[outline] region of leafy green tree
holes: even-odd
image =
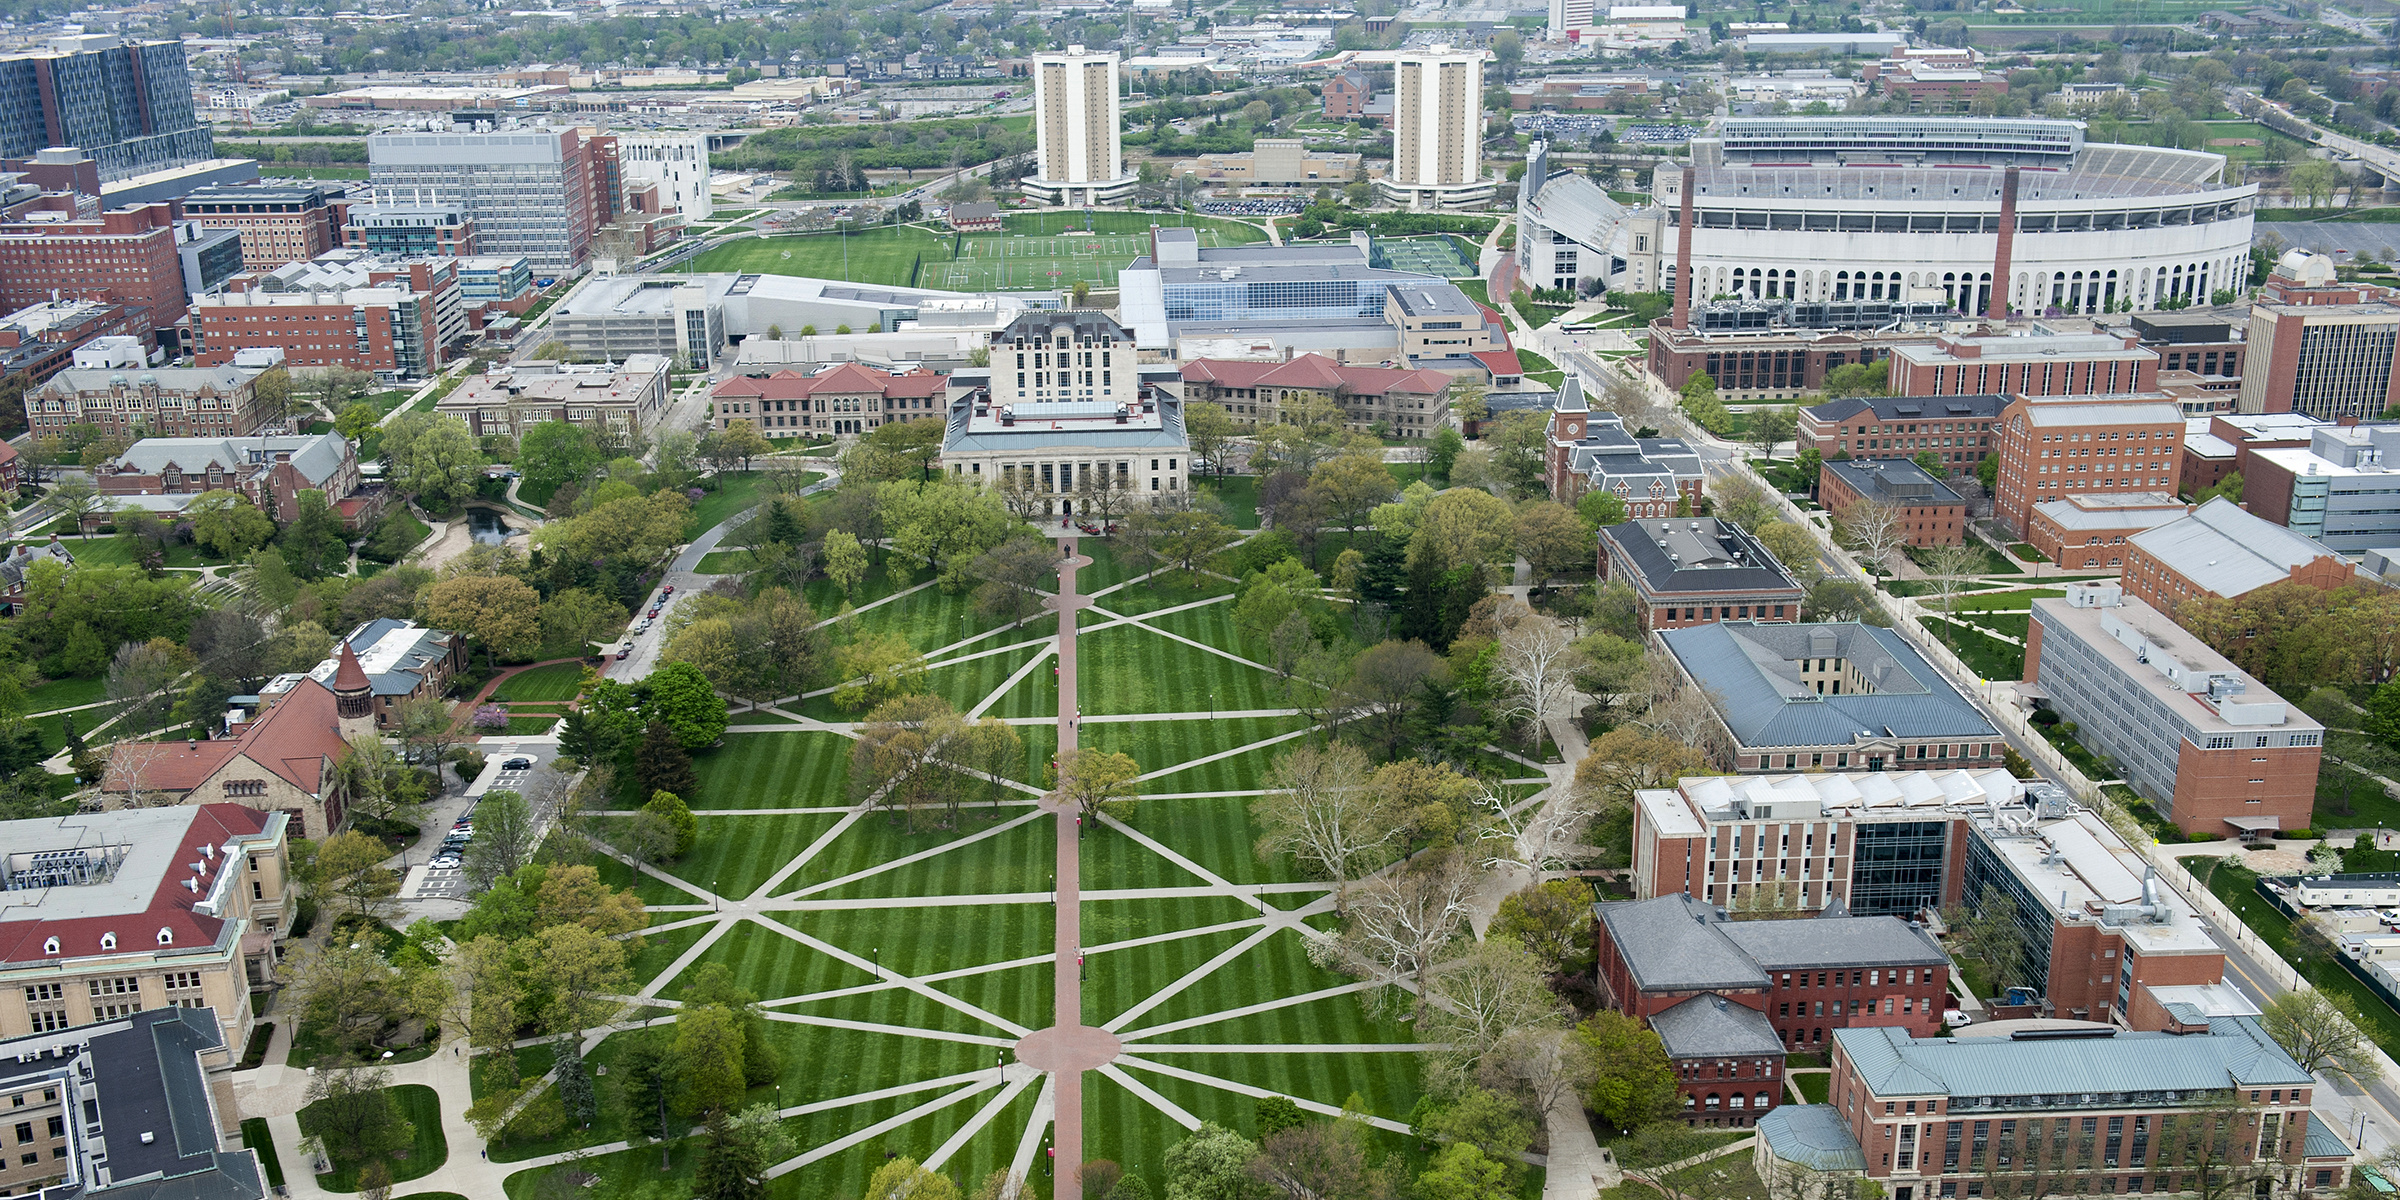
[[[1890,369],[1885,363],[1854,363],[1831,369],[1823,377],[1822,386],[1826,396],[1830,398],[1881,396],[1887,394]]]
[[[335,431],[355,445],[371,430],[377,427],[381,418],[381,412],[371,403],[361,401],[351,403],[340,411],[335,420]]]
[[[680,858],[691,853],[696,842],[697,820],[683,800],[674,793],[666,791],[655,791],[641,812],[663,819],[676,835],[671,856]]]
[[[386,427],[382,446],[392,486],[401,494],[413,496],[428,512],[444,513],[475,492],[485,461],[468,426],[456,416],[411,412],[403,414]]]
[[[741,1101],[747,1089],[743,1060],[745,1041],[737,1015],[714,1004],[679,1009],[675,1022],[674,1052],[682,1085],[678,1092],[679,1110],[685,1116],[726,1112]]]
[[[607,456],[591,432],[582,426],[561,419],[535,423],[521,435],[515,462],[522,475],[520,490],[536,495],[549,495],[565,484],[583,481],[606,461]]]
[[[1250,1194],[1250,1182],[1244,1170],[1258,1152],[1257,1144],[1213,1122],[1206,1122],[1168,1150],[1163,1164],[1166,1178],[1164,1200],[1245,1200]]]
[[[727,726],[729,707],[698,668],[688,663],[676,662],[662,665],[642,681],[643,697],[640,710],[652,721],[663,723],[673,731],[682,749],[688,753],[708,748],[722,737]]]
[[[1465,440],[1456,429],[1445,426],[1431,438],[1426,464],[1428,476],[1445,482],[1449,480],[1451,469],[1461,451],[1465,450]]]
[[[229,490],[203,492],[186,505],[185,517],[192,524],[195,541],[222,559],[238,560],[266,542],[276,533],[272,519],[257,509],[243,493]]]
[[[737,1114],[713,1113],[704,1129],[701,1155],[692,1189],[694,1200],[763,1200],[768,1194],[768,1169],[793,1155],[797,1148],[778,1115],[769,1105],[754,1105]]]
[[[1576,1034],[1589,1046],[1599,1069],[1587,1101],[1592,1110],[1618,1129],[1630,1129],[1674,1114],[1680,1105],[1676,1073],[1657,1034],[1630,1016],[1604,1009],[1578,1027]]]
[[[1505,1200],[1514,1193],[1508,1183],[1505,1165],[1494,1161],[1472,1144],[1459,1143],[1444,1147],[1415,1181],[1418,1200]]]
[[[1576,513],[1592,531],[1625,522],[1628,510],[1623,499],[1612,492],[1595,489],[1584,492],[1576,501]]]
[[[414,1129],[392,1098],[390,1073],[385,1069],[320,1070],[310,1077],[300,1123],[305,1133],[336,1162],[357,1163],[387,1158],[412,1144]]]
[[[593,1079],[581,1050],[581,1031],[574,1031],[559,1037],[554,1043],[554,1085],[565,1108],[569,1121],[580,1128],[587,1127],[599,1116],[598,1098]]]
[[[688,753],[683,749],[680,739],[664,721],[653,720],[644,728],[633,766],[633,774],[639,791],[654,794],[662,792],[679,795],[697,790],[697,782]]]
[[[295,516],[283,528],[277,539],[287,564],[295,575],[307,581],[344,573],[348,565],[349,549],[343,517],[330,503],[323,491],[305,490],[297,494]]]

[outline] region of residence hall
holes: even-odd
[[[312,678],[301,681],[266,706],[263,713],[219,739],[120,743],[113,749],[101,789],[101,803],[108,809],[229,802],[263,812],[279,812],[291,817],[291,837],[324,837],[344,827],[349,799],[335,765],[349,752],[348,738],[375,735],[373,686],[348,642],[337,645],[337,670],[329,684]]]
[[[2186,901],[2156,879],[2099,814],[2082,809],[2049,784],[2026,784],[1997,767],[1892,773],[1687,777],[1674,789],[1645,789],[1635,794],[1631,883],[1638,898],[1686,893],[1714,906],[1743,911],[1784,902],[1806,912],[1840,905],[1850,913],[1902,916],[1997,895],[2012,899],[2025,940],[2019,977],[1999,982],[2034,988],[2038,998],[2026,1015],[2124,1021],[2152,1029],[2165,1023],[2167,1009],[2223,982],[2223,955]]]
[[[76,351],[77,365],[59,372],[24,396],[29,426],[36,437],[63,433],[74,425],[94,425],[109,433],[129,438],[144,432],[174,438],[245,437],[258,433],[263,425],[284,419],[280,409],[269,413],[257,398],[253,384],[260,371],[231,366],[134,368],[82,365],[87,362],[106,362],[106,355],[89,346]]]
[[[1829,1029],[1886,1024],[1928,1036],[1941,1027],[1950,962],[1946,954],[1920,926],[1892,915],[1854,916],[1835,908],[1793,920],[1730,920],[1727,913],[1685,893],[1597,905],[1598,983],[1608,1005],[1656,1025],[1661,1015],[1707,997],[1728,999],[1769,1024],[1779,1051],[1821,1049]],[[1705,1093],[1686,1109],[1740,1111],[1740,1105],[1710,1103]],[[1683,1071],[1689,1096],[1693,1078]]]
[[[2077,493],[2033,505],[2025,534],[2027,542],[2048,560],[2072,571],[2116,571],[2122,569],[2132,536],[2183,518],[2194,507],[2165,493],[2130,492],[2126,493]]]
[[[1838,522],[1849,519],[1853,509],[1862,504],[1889,506],[1903,526],[1906,545],[1918,547],[1965,545],[1966,533],[1966,503],[1962,496],[1909,459],[1897,458],[1866,461],[1840,460],[1823,462],[1819,482],[1819,500]]]
[[[813,437],[863,433],[883,424],[942,415],[948,380],[942,375],[921,370],[894,374],[856,363],[846,363],[809,374],[794,370],[740,375],[718,384],[712,391],[717,429],[746,419],[768,438]]]
[[[1604,491],[1624,502],[1628,516],[1636,518],[1672,517],[1688,503],[1687,513],[1700,507],[1705,476],[1698,454],[1682,439],[1631,436],[1619,414],[1590,410],[1578,377],[1571,373],[1564,379],[1547,427],[1547,475],[1553,499],[1572,506],[1585,492]]]
[[[1236,420],[1251,425],[1282,420],[1281,405],[1305,399],[1327,399],[1341,409],[1345,430],[1366,434],[1380,423],[1398,438],[1423,439],[1450,425],[1448,393],[1454,377],[1444,371],[1346,365],[1319,354],[1302,354],[1283,362],[1204,358],[1187,361],[1181,368],[1185,401],[1221,403]]]
[[[2170,615],[2190,600],[2214,597],[2237,597],[2271,584],[2294,581],[2329,590],[2354,582],[2355,568],[2329,548],[2297,532],[2247,512],[2232,500],[2220,497],[2203,504],[2183,518],[2134,535],[2128,542],[2127,564],[2122,578],[2126,594]]]
[[[2075,722],[2077,738],[2116,765],[2127,783],[2188,834],[2244,837],[2309,826],[2323,749],[2324,727],[2157,610],[2111,583],[2067,584],[2065,597],[2033,600],[2021,694]]]
[[[2104,395],[2156,391],[2160,354],[2139,344],[2137,336],[2105,333],[2028,332],[1977,336],[1944,335],[1930,343],[1899,345],[1891,353],[1888,390],[1896,395],[1932,397],[1997,394],[2019,396]]]
[[[106,1020],[0,1040],[0,1094],[9,1097],[8,1123],[15,1125],[12,1158],[0,1163],[0,1194],[74,1200],[266,1200],[271,1191],[256,1152],[241,1145],[241,1112],[230,1084],[203,1064],[224,1058],[231,1041],[219,1027],[220,1018],[207,1006],[176,1006],[136,1011]]]
[[[2057,1193],[2083,1196],[2161,1193],[2327,1194],[2347,1186],[2350,1149],[2333,1127],[2310,1111],[2317,1082],[2250,1018],[2203,1019],[2183,1032],[2137,1032],[2098,1026],[1957,1037],[1917,1037],[1889,1028],[1842,1029],[1833,1038],[1828,1104],[1786,1107],[1761,1122],[1754,1160],[1761,1171],[1809,1174],[1869,1180],[1894,1200]],[[2186,1137],[2182,1127],[2192,1121],[2234,1121],[2229,1149],[2215,1136]]]
[[[1755,618],[1653,631],[1682,676],[1704,691],[1731,744],[1731,768],[1743,772],[1936,770],[1954,766],[1982,769],[2000,763],[2003,739],[1981,712],[1894,630],[1857,623],[1764,624]]]
[[[1946,463],[1970,467],[1992,453],[1995,425],[2009,398],[1997,394],[1953,395],[1940,396],[1906,395],[1834,399],[1799,410],[1798,442],[1802,449],[1815,449],[1824,460],[1907,458],[1932,450]]]
[[[1598,533],[1597,575],[1602,581],[1625,580],[1635,592],[1644,629],[1667,629],[1734,618],[1780,621],[1797,621],[1805,590],[1762,544],[1739,526],[1716,518],[1647,518],[1604,527]]]
[[[175,519],[198,494],[222,490],[239,491],[268,516],[286,523],[298,515],[298,492],[317,490],[355,526],[365,487],[352,444],[337,433],[322,434],[245,437],[144,438],[93,470],[92,474],[108,510],[85,515],[86,531],[108,521],[113,510],[137,507],[167,520]]]
[[[2161,395],[2107,395],[2064,398],[2016,397],[2002,413],[1999,441],[2000,462],[1994,484],[1994,515],[2020,537],[2025,532],[2033,505],[2079,493],[2177,493],[2185,417],[2178,403]]]
[[[0,988],[0,1038],[49,1032],[173,1006],[213,1011],[228,1045],[243,1046],[254,1022],[250,993],[272,985],[276,966],[275,945],[289,925],[287,819],[229,802],[122,810],[0,822],[0,876],[13,900],[39,899],[0,907],[0,966],[22,985]],[[215,1058],[211,1067],[230,1069],[231,1059]]]

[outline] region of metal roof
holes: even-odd
[[[1687,674],[1710,691],[1714,708],[1742,747],[1850,745],[1860,737],[1998,739],[1994,727],[1907,643],[1891,630],[1860,624],[1763,624],[1736,621],[1657,631],[1656,635]],[[1815,657],[1843,657],[1874,690],[1866,693],[1818,694],[1798,676],[1797,661]]]
[[[1866,1156],[1836,1108],[1828,1103],[1779,1106],[1757,1120],[1756,1133],[1779,1159],[1807,1169],[1819,1171],[1864,1171],[1868,1167]]]
[[[2088,1094],[2147,1092],[2206,1093],[2235,1088],[2310,1086],[2315,1081],[2247,1017],[2213,1021],[2205,1035],[2122,1031],[2108,1037],[2044,1038],[1914,1038],[1893,1027],[1839,1028],[1832,1037],[1872,1096],[2071,1097]]]
[[[1663,991],[1704,991],[1714,989],[1754,989],[1767,987],[1769,979],[1762,969],[1723,935],[1720,918],[1711,906],[1686,894],[1677,893],[1646,900],[1600,904],[1595,911],[1640,989]]]
[[[2220,596],[2233,597],[2288,578],[2293,569],[2322,557],[2335,557],[2337,552],[2308,537],[2249,513],[2231,500],[2220,497],[2202,505],[2185,518],[2133,535],[2128,541],[2201,587]]]
[[[1832,400],[1804,410],[1812,419],[1828,423],[1838,423],[1866,410],[1872,410],[1879,422],[1918,420],[1995,420],[2010,400],[2008,396],[1993,395],[1851,397]]]
[[[1627,563],[1639,574],[1645,587],[1654,594],[1668,593],[1771,590],[1791,592],[1796,600],[1803,590],[1773,555],[1738,527],[1714,518],[1657,519],[1636,519],[1601,529],[1598,535],[1614,560]]]
[[[1745,921],[1726,925],[1723,935],[1767,971],[1858,965],[1934,965],[1949,962],[1948,957],[1923,929],[1894,916],[1856,916],[1852,917]]]

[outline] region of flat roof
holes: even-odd
[[[2322,726],[2295,704],[2283,703],[2283,720],[2231,722],[2203,698],[2206,692],[2190,692],[2166,675],[2167,657],[2203,686],[2209,677],[2231,677],[2243,686],[2238,698],[2251,704],[2281,704],[2283,698],[2161,612],[2138,598],[2120,594],[2119,604],[2078,607],[2059,597],[2032,600],[2032,620],[2071,632],[2108,665],[2111,671],[2186,721],[2200,734],[2236,734],[2274,729],[2290,732],[2322,731]],[[2146,648],[2136,651],[2104,626],[2112,616],[2144,641]]]
[[[2150,874],[2149,866],[2114,833],[2098,813],[2082,810],[2047,821],[2014,815],[1977,822],[1985,847],[2002,860],[2032,896],[2037,897],[2053,918],[2100,921],[2142,953],[2221,954],[2190,902]],[[2134,915],[2112,921],[2104,913],[2147,904],[2165,905],[2173,914],[2165,923]]]

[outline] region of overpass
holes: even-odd
[[[2362,173],[2376,178],[2388,189],[2400,189],[2400,151],[2361,140],[2321,127],[2295,113],[2280,103],[2250,92],[2237,92],[2238,105],[2260,123],[2274,130],[2312,142],[2340,156],[2354,160],[2362,167]]]

